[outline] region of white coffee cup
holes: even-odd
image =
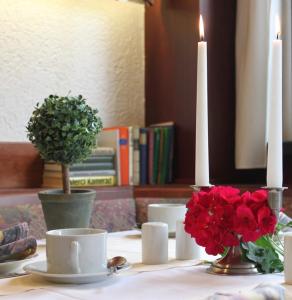
[[[107,270],[106,247],[107,237],[107,233],[105,230],[84,228],[73,228],[71,229],[61,229],[48,231],[46,234],[46,249],[48,273],[57,274],[83,274],[103,272]]]
[[[159,204],[152,204],[148,205],[148,222],[160,222],[167,223],[169,232],[170,235],[174,235],[176,230],[176,221],[184,219],[186,214],[187,210],[186,206],[183,204],[165,203],[161,203]]]
[[[285,283],[290,284],[292,284],[292,232],[287,232],[285,233],[284,234],[284,271]]]
[[[201,252],[200,248],[201,248],[191,236],[190,234],[186,233],[184,227],[185,227],[184,222],[183,220],[178,220],[176,224],[176,259],[181,260],[189,260],[196,259],[200,258],[200,252]]]
[[[149,222],[142,224],[142,263],[151,265],[160,264],[164,264],[168,262],[168,226],[166,223],[156,222]]]

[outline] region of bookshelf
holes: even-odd
[[[190,197],[192,193],[192,189],[187,185],[179,184],[172,184],[168,185],[151,185],[139,186],[135,186],[133,191],[134,193],[134,198],[166,198],[188,198]]]

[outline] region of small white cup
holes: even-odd
[[[158,204],[152,204],[148,205],[148,222],[162,222],[168,224],[168,228],[170,236],[174,236],[175,235],[176,227],[176,221],[179,220],[184,219],[187,210],[186,205],[182,204],[166,203],[162,203]]]
[[[54,274],[83,274],[104,272],[107,270],[106,247],[107,232],[105,230],[84,228],[71,229],[67,229],[51,230],[46,233],[46,249],[48,272]]]
[[[155,265],[156,264],[164,264],[168,262],[168,226],[166,223],[156,222],[150,222],[142,224],[142,260],[143,264]]]
[[[286,232],[288,233],[284,233],[284,271],[285,283],[290,284],[292,284],[292,232]]]
[[[185,232],[184,227],[184,221],[180,220],[178,220],[176,224],[176,259],[179,260],[189,260],[193,259],[200,258],[200,247],[195,241],[189,234]]]

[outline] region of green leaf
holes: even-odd
[[[283,269],[283,262],[280,260],[278,255],[268,237],[264,236],[254,242],[243,243],[242,246],[244,256],[249,260],[255,263],[260,273],[266,273],[281,272]]]
[[[260,238],[254,243],[258,246],[264,248],[273,248],[273,247],[270,242],[268,237],[267,237],[264,236]]]

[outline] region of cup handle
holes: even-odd
[[[76,274],[82,273],[81,272],[79,264],[79,255],[80,247],[78,242],[76,241],[72,241],[71,244],[70,258],[70,262],[72,266],[73,272]]]

